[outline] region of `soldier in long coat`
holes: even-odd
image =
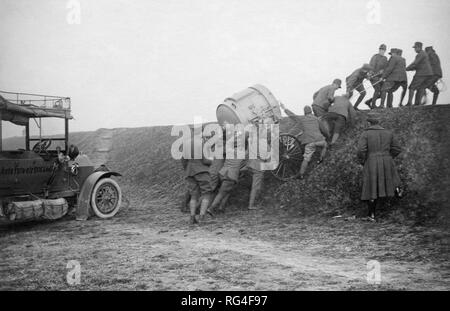
[[[359,140],[358,145],[358,157],[364,165],[363,172],[363,183],[361,196],[361,200],[368,201],[369,219],[375,222],[375,211],[378,199],[388,197],[393,197],[400,186],[400,179],[396,168],[393,159],[400,154],[402,150],[392,132],[379,125],[379,115],[376,113],[369,113],[368,119],[369,127],[364,131]]]

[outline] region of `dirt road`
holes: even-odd
[[[199,226],[188,226],[187,217],[165,198],[155,200],[149,195],[132,201],[129,207],[112,219],[104,221],[96,219],[78,223],[70,218],[55,222],[25,225],[0,230],[0,290],[61,290],[70,289],[91,290],[333,290],[350,290],[354,289],[373,290],[397,289],[418,290],[450,290],[448,231],[422,227],[413,227],[384,222],[374,223],[352,220],[299,217],[283,210],[267,207],[258,211],[244,211],[231,206],[227,213]],[[69,260],[79,261],[81,269],[80,284],[71,286],[66,281]],[[380,262],[381,284],[368,284],[367,279],[369,259]]]

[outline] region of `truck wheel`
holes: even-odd
[[[110,178],[103,178],[98,181],[95,186],[92,193],[91,198],[91,205],[94,212],[97,216],[104,219],[112,217],[117,213],[121,205],[122,197],[121,190],[117,182]]]

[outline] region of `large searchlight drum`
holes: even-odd
[[[231,97],[225,99],[223,103],[219,105],[216,111],[217,119],[220,125],[229,124],[257,124],[261,123],[270,124],[278,123],[281,119],[281,113],[278,100],[273,95],[267,88],[261,85],[255,85],[235,94]]]
[[[225,99],[223,103],[218,106],[216,112],[218,122],[222,127],[226,124],[278,124],[281,120],[281,112],[279,102],[269,90],[262,85],[255,85],[231,96]],[[271,172],[275,177],[281,180],[287,180],[295,178],[299,176],[301,163],[303,158],[303,152],[301,145],[296,136],[284,133],[280,133],[279,142],[279,161],[278,166]]]

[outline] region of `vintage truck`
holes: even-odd
[[[103,164],[96,169],[86,154],[81,154],[77,151],[77,147],[69,144],[69,121],[73,118],[71,114],[71,101],[69,97],[7,92],[0,91],[0,224],[38,220],[51,220],[61,218],[73,210],[77,220],[86,220],[90,216],[95,215],[101,218],[109,218],[114,216],[120,208],[122,200],[122,193],[117,181],[111,177],[122,175],[113,171],[109,171]],[[24,127],[24,144],[23,148],[11,150],[3,150],[2,122],[9,122]],[[61,119],[64,123],[64,136],[60,135],[42,136],[42,122],[50,118]],[[36,127],[39,131],[39,135],[30,135],[30,122],[35,122]]]

